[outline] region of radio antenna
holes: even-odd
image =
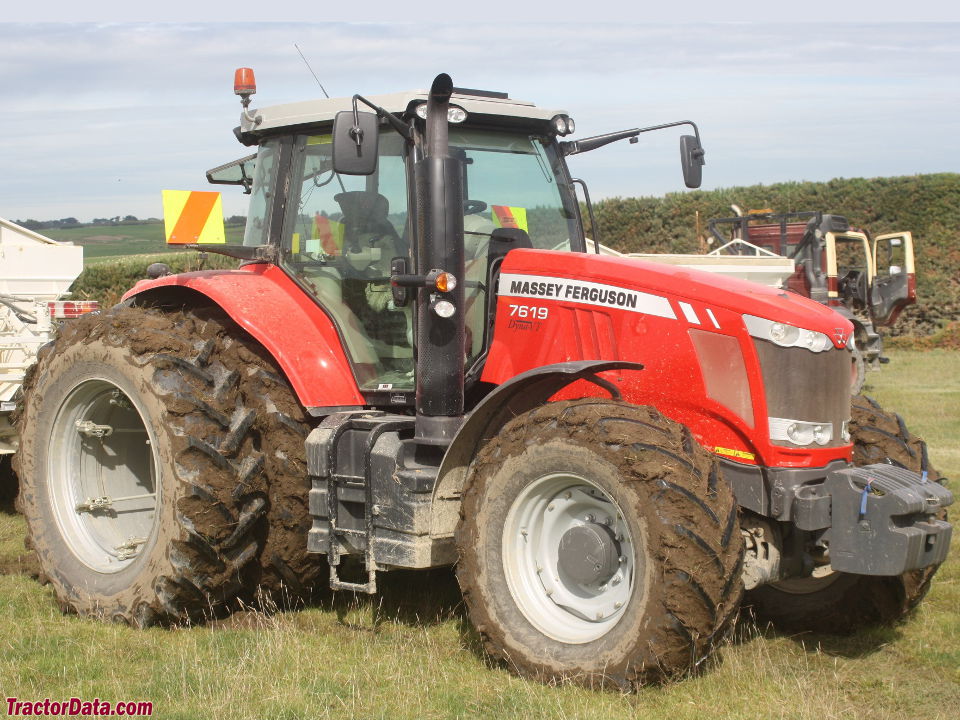
[[[308,69],[313,76],[324,95],[328,99],[330,97],[317,76],[310,65],[308,61],[296,43],[293,44],[306,65]]]

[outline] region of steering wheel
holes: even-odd
[[[839,287],[840,295],[848,300],[863,303],[867,301],[868,287],[868,280],[865,272],[858,270],[851,270],[839,281]]]
[[[464,202],[464,214],[469,215],[478,214],[486,210],[488,206],[486,202],[478,200],[469,200],[469,199]]]

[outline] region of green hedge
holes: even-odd
[[[125,292],[137,282],[147,277],[146,269],[152,262],[165,262],[174,273],[184,272],[201,269],[199,252],[150,255],[134,255],[120,259],[106,261],[86,266],[71,288],[74,298],[98,300],[104,309],[117,303]],[[203,265],[203,269],[234,267],[239,263],[236,259],[220,255],[208,254]]]
[[[744,210],[768,208],[776,212],[818,210],[843,215],[855,226],[867,228],[872,234],[910,230],[915,240],[920,305],[960,305],[960,173],[937,174],[869,179],[837,179],[826,182],[795,182],[669,194],[662,198],[614,198],[598,202],[595,207],[601,240],[605,244],[625,252],[696,252],[698,245],[696,234],[696,212],[700,213],[702,234],[707,235],[708,218],[733,216],[730,204],[736,204]]]

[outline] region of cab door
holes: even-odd
[[[874,239],[872,251],[875,274],[871,289],[870,302],[870,313],[876,325],[893,325],[903,308],[916,302],[916,289],[914,256],[912,236],[911,232],[898,232],[878,236]]]

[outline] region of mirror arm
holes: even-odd
[[[590,151],[614,142],[624,139],[630,139],[633,143],[638,134],[683,125],[691,125],[699,145],[700,139],[698,128],[694,122],[685,120],[641,128],[620,131],[586,138],[579,140],[561,142],[560,145],[564,156],[572,155]],[[702,149],[698,156],[703,157]]]
[[[597,225],[587,185],[585,181],[581,179],[571,179],[571,183],[580,185],[583,191],[591,225],[591,230],[592,240],[594,244],[595,254],[600,254],[600,250],[599,229]]]
[[[359,131],[358,111],[357,106],[358,101],[363,103],[373,110],[379,118],[386,120],[405,140],[410,141],[412,137],[411,129],[395,116],[383,108],[376,105],[359,94],[353,95],[353,109],[355,121],[355,125],[354,130]]]
[[[209,253],[219,254],[247,261],[259,261],[276,264],[279,256],[277,247],[272,245],[249,246],[226,244],[199,244],[191,243],[178,246],[186,249]]]

